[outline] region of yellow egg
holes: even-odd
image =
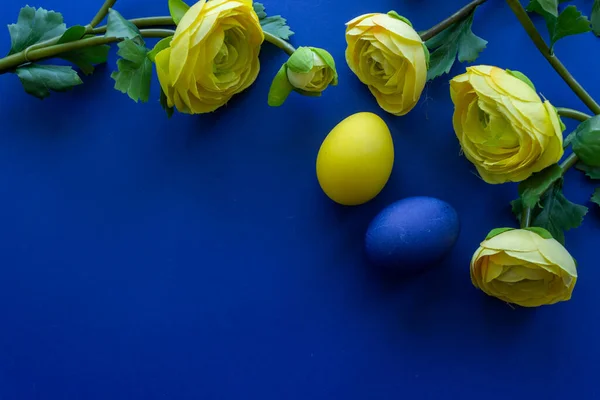
[[[330,132],[323,142],[318,154],[316,166],[318,181],[325,194],[334,201],[343,205],[359,205],[369,201],[379,194],[386,184],[391,174],[394,160],[394,150],[392,138],[389,129],[383,120],[375,114],[364,112],[352,115],[341,122]]]

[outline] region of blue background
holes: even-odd
[[[179,115],[168,121],[157,100],[141,105],[112,89],[110,73],[115,67],[115,56],[71,93],[57,94],[42,102],[25,94],[16,76],[0,75],[0,400],[43,399],[375,399],[508,398],[597,399],[598,330],[600,326],[597,253],[600,212],[588,202],[594,186],[577,172],[569,172],[565,190],[569,198],[592,208],[582,227],[567,234],[568,248],[578,260],[580,277],[572,301],[538,309],[514,309],[477,291],[470,283],[468,265],[474,249],[490,229],[515,224],[508,205],[517,193],[515,185],[490,186],[481,181],[460,151],[452,129],[448,75],[429,83],[418,106],[406,117],[387,116],[344,64],[344,23],[361,13],[395,10],[411,19],[419,31],[433,25],[467,2],[439,0],[264,0],[268,12],[285,15],[296,33],[292,43],[329,48],[339,64],[340,86],[328,90],[321,99],[292,96],[282,109],[268,108],[266,98],[271,79],[286,56],[265,43],[260,76],[254,86],[215,114],[194,117]],[[455,206],[462,220],[462,232],[455,249],[443,265],[408,281],[384,279],[366,263],[362,245],[367,224],[382,208],[398,199],[416,195],[436,196]],[[334,204],[320,191],[315,174],[316,155],[323,138],[340,120],[358,111],[373,111],[386,119],[394,135],[396,161],[391,180],[379,197],[362,207],[346,208]],[[473,30],[490,42],[478,62],[524,71],[553,104],[585,110],[531,43],[503,1],[491,1],[477,11]],[[560,57],[591,93],[600,98],[597,56],[600,42],[592,33],[562,40],[555,49]],[[67,24],[88,23],[102,1],[38,0],[29,4],[63,12]],[[116,8],[128,17],[168,14],[165,0],[120,0]],[[23,0],[3,0],[0,25],[15,22]],[[0,51],[8,52],[10,40],[7,30],[0,31]],[[575,2],[589,14],[592,0]],[[158,81],[153,81],[153,97],[158,100]],[[464,65],[456,65],[451,75],[464,71]]]

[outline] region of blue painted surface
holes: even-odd
[[[321,100],[294,96],[279,110],[265,105],[270,81],[286,56],[266,45],[262,57],[262,72],[254,87],[211,116],[165,118],[157,100],[142,106],[113,90],[110,76],[116,57],[71,93],[55,95],[43,102],[25,95],[16,76],[0,75],[0,258],[0,396],[2,400],[59,399],[228,399],[444,399],[448,398],[523,399],[597,399],[598,332],[600,327],[597,253],[600,213],[595,208],[580,229],[567,233],[568,248],[580,263],[580,278],[571,302],[538,309],[512,309],[472,288],[467,267],[473,251],[491,228],[514,224],[508,204],[517,191],[515,185],[489,186],[476,177],[470,164],[461,156],[451,125],[452,110],[447,76],[428,85],[420,104],[407,117],[386,116],[344,63],[344,22],[362,13],[395,9],[423,30],[445,17],[467,1],[357,0],[264,0],[269,12],[286,16],[296,33],[293,43],[326,47],[339,63],[340,86],[327,91]],[[381,209],[397,200],[417,194],[438,197],[455,207],[463,223],[460,239],[445,263],[423,275],[404,282],[383,280],[366,262],[362,243],[369,222]],[[321,141],[340,120],[357,111],[374,111],[387,120],[395,140],[396,162],[390,182],[378,198],[362,207],[346,208],[335,205],[321,192],[315,176],[315,160]],[[478,62],[524,71],[533,79],[539,91],[558,106],[583,107],[538,53],[503,2],[493,0],[478,12],[473,29],[490,43]],[[591,93],[600,98],[596,55],[600,41],[591,34],[560,41],[555,50]],[[87,23],[98,7],[99,1],[39,0],[29,4],[62,11],[68,24]],[[127,17],[166,14],[166,1],[120,0],[117,8]],[[568,173],[567,197],[585,204],[594,187],[576,172]],[[3,0],[0,26],[15,21],[23,0]],[[8,51],[9,35],[0,31],[0,51]],[[589,10],[592,1],[575,1]],[[156,80],[152,92],[158,100]]]

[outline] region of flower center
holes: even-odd
[[[238,60],[238,52],[235,46],[238,38],[234,29],[229,29],[224,32],[224,40],[213,61],[213,73],[217,74],[230,71]]]

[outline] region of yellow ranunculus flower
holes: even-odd
[[[174,106],[181,112],[191,114],[212,112],[227,103],[232,96],[248,88],[256,80],[260,67],[258,55],[264,39],[264,35],[251,0],[201,0],[188,10],[179,23],[175,34],[169,47],[156,55],[158,77],[170,107]]]
[[[577,279],[576,264],[567,250],[546,231],[540,228],[529,228],[536,231],[522,229],[506,230],[494,236],[494,230],[480,246],[473,256],[470,269],[472,283],[487,294],[498,298],[504,301],[527,307],[533,307],[552,304],[570,299]]]
[[[414,108],[418,101],[424,88],[427,78],[427,52],[423,42],[412,26],[394,12],[387,14],[366,14],[358,17],[347,23],[346,38],[347,44],[346,59],[350,68],[364,84],[368,86],[381,108],[394,115],[404,115]]]
[[[476,167],[483,180],[492,184],[523,181],[533,174],[559,161],[563,154],[562,126],[556,111],[548,101],[543,102],[532,87],[506,70],[490,66],[467,67],[467,72],[452,79],[450,83],[451,98],[455,105],[453,120],[454,129],[465,155]]]

